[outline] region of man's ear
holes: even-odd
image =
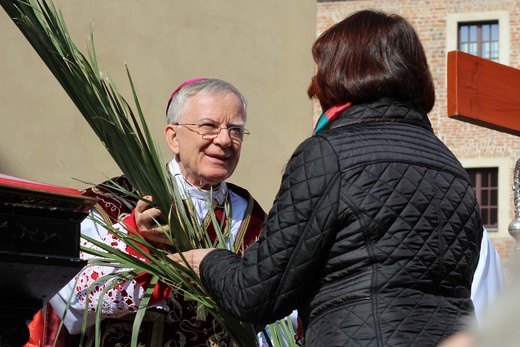
[[[168,124],[165,129],[164,133],[165,139],[168,145],[172,152],[176,155],[178,155],[179,151],[179,147],[177,139],[177,130],[173,124]]]

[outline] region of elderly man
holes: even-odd
[[[189,196],[200,224],[209,222],[209,209],[227,204],[227,214],[222,219],[229,229],[227,244],[230,249],[240,250],[249,245],[258,236],[265,213],[246,190],[225,181],[232,175],[239,161],[242,142],[249,133],[245,127],[247,115],[247,103],[243,95],[231,84],[222,80],[201,78],[184,82],[172,93],[167,108],[167,124],[164,134],[167,143],[175,158],[167,164],[168,172],[183,192]],[[60,317],[65,313],[64,325],[71,334],[81,333],[85,309],[88,309],[87,327],[94,324],[98,301],[103,300],[102,316],[104,327],[103,346],[112,346],[129,342],[131,327],[128,323],[128,314],[137,311],[150,277],[144,274],[103,293],[108,286],[106,282],[99,285],[89,294],[89,288],[96,279],[115,272],[115,268],[94,266],[87,267],[71,282],[49,301]],[[197,303],[166,291],[155,293],[149,305],[152,318],[150,329],[145,328],[139,342],[149,345],[175,345],[206,346],[209,342],[229,345],[229,338],[224,330],[216,325],[211,316],[200,314]],[[142,236],[153,242],[166,242],[159,228],[154,228],[153,219],[160,215],[160,210],[150,207],[145,203],[139,202],[133,212],[120,223],[138,229]],[[111,208],[100,208],[94,214],[105,217],[109,212],[114,222],[124,211],[124,206],[115,202],[107,192],[113,194],[114,190],[107,184],[89,190],[86,194],[98,196],[101,204]],[[115,239],[106,229],[89,218],[82,224],[82,233],[125,251],[129,251],[123,242]],[[127,184],[124,178],[119,178],[119,184]],[[66,307],[72,292],[70,307]],[[84,259],[93,257],[82,253]],[[88,242],[83,241],[84,245],[92,247]],[[116,204],[120,209],[113,209]],[[155,329],[155,333],[147,333]]]

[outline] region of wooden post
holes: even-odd
[[[510,134],[520,136],[520,70],[479,57],[458,51],[448,52],[447,101],[449,117]]]
[[[520,136],[520,70],[479,57],[458,51],[448,52],[447,100],[449,117],[510,134]],[[517,242],[516,252],[520,255],[520,158],[515,165],[513,190],[514,188],[515,219],[509,225],[508,230],[510,234]]]

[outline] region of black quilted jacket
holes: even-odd
[[[384,98],[376,103],[354,106],[344,112],[330,129],[306,140],[298,147],[288,163],[280,189],[258,242],[245,251],[243,258],[224,250],[211,251],[201,264],[201,275],[204,285],[223,309],[247,322],[265,324],[285,316],[297,307],[304,324],[306,346],[432,346],[464,326],[466,316],[472,315],[473,308],[470,298],[470,287],[478,259],[482,227],[477,203],[467,175],[457,159],[434,134],[426,115],[406,105]]]

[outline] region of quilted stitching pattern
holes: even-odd
[[[372,346],[434,346],[443,338],[461,327],[462,317],[471,313],[470,287],[477,260],[482,229],[476,201],[466,173],[452,153],[433,135],[427,117],[407,106],[388,100],[379,103],[351,107],[336,123],[331,130],[304,141],[295,152],[288,164],[280,189],[259,241],[248,249],[242,259],[226,251],[211,252],[201,265],[203,282],[223,309],[249,322],[265,324],[288,314],[297,306],[306,328],[307,346]]]

